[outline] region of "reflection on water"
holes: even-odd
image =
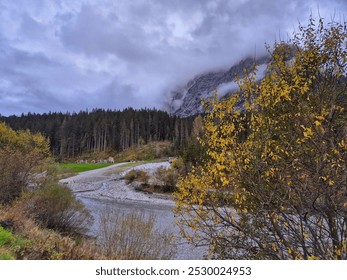
[[[94,222],[90,229],[89,234],[97,237],[99,230],[99,220],[102,212],[106,210],[119,211],[125,214],[136,212],[140,212],[147,216],[152,215],[156,217],[156,227],[161,230],[167,230],[172,233],[177,237],[175,242],[177,247],[177,252],[174,259],[203,259],[203,257],[206,252],[206,248],[197,248],[187,243],[187,241],[179,237],[179,228],[175,224],[175,218],[172,210],[172,206],[161,204],[155,204],[133,201],[124,201],[95,199],[87,198],[79,196],[78,199],[82,201],[86,207],[94,217]]]

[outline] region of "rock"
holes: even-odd
[[[270,56],[263,56],[257,59],[251,58],[247,58],[234,65],[228,70],[215,72],[211,72],[196,76],[196,77],[188,82],[186,86],[177,89],[171,92],[170,98],[171,100],[170,110],[172,110],[175,115],[182,117],[186,117],[198,114],[203,112],[203,109],[201,105],[201,101],[213,97],[217,89],[219,98],[233,94],[238,88],[238,86],[235,80],[240,77],[245,77],[244,69],[250,70],[254,63],[255,64],[259,65],[257,79],[262,79],[267,65],[270,61]]]

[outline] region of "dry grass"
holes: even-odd
[[[12,256],[16,259],[50,260],[74,260],[105,259],[105,256],[99,253],[99,251],[94,240],[81,237],[78,240],[68,236],[64,236],[54,231],[40,227],[31,219],[27,217],[21,203],[15,203],[14,205],[0,209],[0,220],[9,220],[13,221],[14,226],[12,230],[16,242],[0,247],[4,257],[7,255]]]
[[[155,224],[156,220],[154,216],[147,217],[142,213],[133,213],[128,215],[110,210],[106,210],[101,214],[100,221],[100,241],[103,253],[109,258],[114,258],[114,256],[121,256],[122,259],[138,260],[143,259],[170,259],[174,253],[174,248],[172,244],[173,236],[165,231],[161,231],[155,228]]]
[[[133,161],[151,160],[171,156],[173,153],[173,144],[169,141],[164,141],[160,142],[152,142],[148,144],[144,145],[134,146],[130,148],[123,151],[116,155],[115,160],[116,162]]]

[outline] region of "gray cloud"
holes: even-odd
[[[139,0],[131,1],[93,0],[59,1],[37,0],[2,0],[0,4],[0,115],[19,114],[23,112],[74,111],[99,107],[119,109],[130,106],[137,108],[159,106],[165,101],[166,94],[177,86],[185,83],[195,75],[216,69],[227,68],[247,55],[255,55],[264,52],[264,42],[271,43],[280,37],[284,39],[292,34],[299,21],[305,24],[311,11],[315,16],[319,13],[329,21],[334,15],[337,20],[347,14],[347,3],[343,0],[311,0],[307,1],[293,0],[270,1],[266,0],[213,0],[205,1],[185,0]]]
[[[148,44],[139,44],[139,42],[144,42],[146,39],[137,25],[127,24],[125,29],[124,26],[118,19],[116,15],[108,16],[99,15],[92,6],[83,5],[76,18],[62,27],[60,35],[63,42],[66,46],[66,48],[71,48],[76,51],[80,51],[90,56],[96,56],[100,55],[113,54],[123,60],[140,62],[151,58],[151,52],[148,48]]]

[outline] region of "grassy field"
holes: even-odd
[[[111,165],[112,164],[104,164],[100,163],[92,164],[85,164],[67,163],[60,163],[59,166],[63,171],[71,172],[76,173],[92,170],[101,168],[106,167]]]

